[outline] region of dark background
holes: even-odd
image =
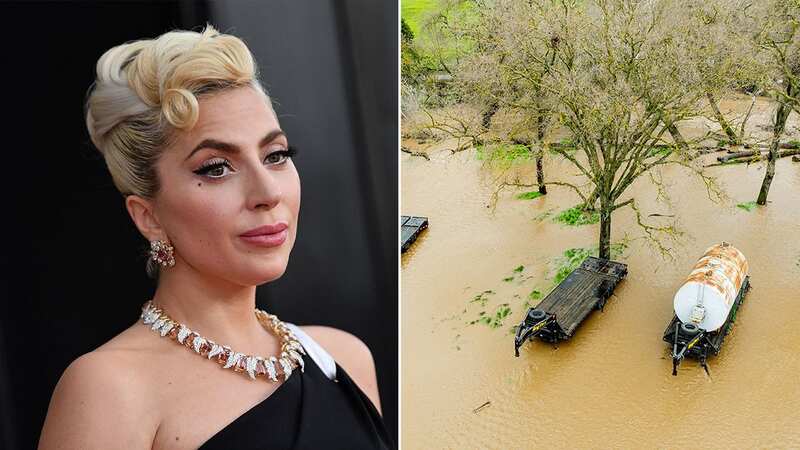
[[[141,306],[155,290],[144,270],[146,243],[135,228],[99,154],[90,145],[81,106],[99,56],[110,47],[131,40],[154,37],[175,28],[200,30],[207,21],[223,32],[240,36],[253,51],[283,128],[300,151],[295,160],[303,190],[298,238],[285,276],[258,289],[258,305],[293,323],[329,325],[346,330],[364,339],[375,357],[385,422],[397,442],[397,110],[398,19],[396,2],[366,0],[322,1],[213,1],[88,3],[0,3],[5,39],[2,49],[2,122],[2,248],[0,259],[0,449],[35,448],[52,391],[62,372],[72,360],[104,343],[137,320]]]

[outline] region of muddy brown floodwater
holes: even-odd
[[[478,160],[474,149],[451,155],[446,142],[426,148],[432,160],[402,154],[401,213],[428,216],[431,224],[401,260],[402,418],[402,446],[409,449],[450,448],[671,448],[691,446],[710,448],[800,448],[800,353],[800,163],[779,159],[767,206],[749,212],[734,205],[756,198],[764,172],[764,163],[710,168],[730,198],[720,204],[709,201],[704,185],[684,168],[670,167],[661,172],[671,194],[670,206],[656,201],[657,191],[645,176],[634,184],[621,201],[635,195],[645,216],[655,213],[675,215],[684,235],[673,251],[674,259],[664,259],[642,239],[632,212],[626,208],[614,213],[611,239],[617,243],[628,236],[629,245],[620,259],[629,265],[629,273],[602,312],[593,312],[570,340],[554,346],[537,341],[524,344],[519,358],[514,358],[512,328],[522,320],[528,295],[534,288],[547,293],[553,260],[569,248],[597,246],[598,225],[564,226],[542,216],[577,204],[576,194],[555,186],[547,196],[528,201],[515,198],[520,189],[503,191],[494,210],[487,206],[501,171]],[[662,333],[673,314],[671,300],[706,247],[725,239],[742,251],[749,261],[752,286],[719,356],[709,358],[710,376],[692,358],[683,362],[675,378]],[[759,99],[752,121],[754,135],[765,135],[773,107],[766,99]],[[570,178],[575,171],[552,154],[545,163],[548,178]],[[511,311],[497,328],[473,321],[507,303]],[[742,98],[722,102],[723,111],[744,111],[750,100]],[[523,181],[536,180],[530,163],[514,168]],[[680,127],[689,135],[702,132],[707,124],[698,120]],[[798,117],[793,114],[788,127],[793,136],[798,135]],[[648,217],[656,225],[666,218]]]

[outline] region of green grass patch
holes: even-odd
[[[599,223],[599,213],[586,211],[581,208],[579,204],[573,207],[563,211],[554,218],[554,221],[567,225],[574,226],[578,226]]]
[[[737,207],[749,212],[756,208],[757,204],[755,201],[749,201],[751,202],[746,202],[740,203],[736,205]]]
[[[523,161],[532,159],[532,153],[525,145],[517,144],[500,144],[498,145],[480,145],[476,146],[476,156],[478,160],[505,162]]]
[[[473,2],[462,2],[443,13],[440,7],[440,2],[436,0],[401,0],[401,17],[406,23],[414,35],[414,42],[422,48],[436,47],[435,32],[429,28],[429,19],[435,14],[444,14],[447,18],[438,20],[456,27],[466,27],[475,26],[479,18],[479,10]],[[449,63],[453,62],[461,54],[472,52],[475,44],[466,40],[459,41],[445,34],[445,42],[439,50],[442,58]]]
[[[405,20],[408,25],[411,29],[415,36],[419,36],[421,31],[421,22],[426,14],[433,10],[437,5],[437,0],[401,0],[401,18]]]
[[[470,322],[470,324],[481,323],[486,325],[494,329],[501,327],[506,317],[508,317],[511,313],[511,309],[508,303],[504,303],[497,306],[492,314],[486,314],[485,310],[479,314],[479,318]]]
[[[585,258],[593,254],[597,255],[597,251],[589,248],[572,248],[565,251],[559,261],[557,267],[553,280],[553,284],[557,285],[563,281],[572,271],[576,269]]]
[[[591,256],[598,256],[598,247],[590,248],[571,248],[565,251],[562,256],[555,258],[554,262],[555,268],[553,278],[553,287],[561,283],[571,272],[577,268],[586,257]],[[627,243],[622,242],[611,244],[611,258],[614,259],[620,257],[628,246]]]
[[[530,200],[535,199],[544,195],[537,191],[531,191],[529,192],[521,193],[516,196],[517,199],[526,200]]]
[[[528,294],[528,298],[533,301],[541,300],[542,296],[542,292],[536,289],[534,289]]]
[[[481,307],[485,307],[487,302],[488,302],[488,295],[493,295],[495,292],[491,290],[486,290],[481,293],[476,295],[471,301],[470,299],[470,303],[478,303]]]
[[[507,282],[513,281],[517,275],[522,273],[524,269],[524,265],[521,265],[513,269],[512,274],[511,276],[505,278],[504,277],[502,281]]]

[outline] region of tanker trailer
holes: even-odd
[[[732,327],[739,307],[750,286],[747,260],[740,251],[728,243],[724,242],[710,247],[698,261],[685,282],[676,293],[673,302],[675,315],[665,330],[663,340],[672,345],[673,375],[677,375],[677,367],[685,357],[690,356],[698,359],[702,367],[708,372],[706,361],[709,352],[715,355],[719,353],[725,337]]]

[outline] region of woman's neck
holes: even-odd
[[[210,279],[183,263],[161,271],[158,286],[153,298],[155,304],[174,320],[185,325],[197,333],[222,345],[228,345],[238,351],[252,351],[253,347],[262,343],[268,334],[258,321],[254,313],[256,287],[237,285],[218,278]]]

